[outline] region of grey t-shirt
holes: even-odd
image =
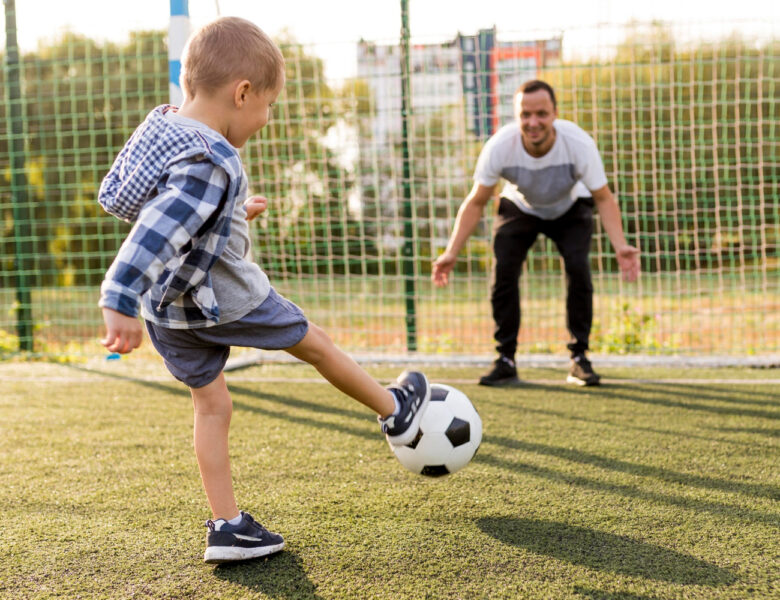
[[[248,179],[244,171],[231,220],[230,236],[223,252],[210,270],[212,285],[219,309],[220,315],[218,325],[237,320],[256,308],[267,298],[270,288],[270,283],[267,276],[253,260],[251,252],[251,241],[244,203],[248,192]],[[181,116],[170,110],[165,116],[181,126],[207,130],[212,135],[221,135],[199,121]]]
[[[482,150],[475,169],[474,180],[481,185],[493,187],[501,177],[507,181],[501,195],[512,201],[524,212],[546,220],[556,219],[570,209],[578,197],[590,197],[590,191],[599,189],[606,185],[607,181],[602,161],[595,143],[587,133],[574,123],[561,119],[556,119],[553,124],[556,132],[556,139],[551,149],[542,157],[532,157],[524,148],[519,127],[516,123],[504,126],[489,139]]]

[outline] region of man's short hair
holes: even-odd
[[[204,26],[191,36],[185,47],[182,66],[181,84],[186,97],[193,99],[198,92],[209,93],[232,81],[245,79],[249,81],[255,91],[264,91],[278,89],[284,80],[284,60],[280,49],[259,27],[247,20],[236,17],[222,17]]]
[[[546,82],[539,80],[530,80],[523,83],[515,92],[515,99],[520,94],[533,92],[541,90],[547,91],[551,98],[554,109],[557,109],[557,102],[553,88]]]

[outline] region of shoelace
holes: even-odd
[[[263,537],[271,533],[268,530],[260,524],[255,521],[250,515],[244,513],[249,526],[255,531],[255,536],[259,538]],[[208,528],[210,532],[216,531],[216,525],[214,521],[209,519],[205,522],[204,526]]]
[[[242,513],[246,520],[249,527],[256,532],[256,537],[261,538],[271,534],[266,528],[256,521],[254,519],[252,516],[246,513]]]

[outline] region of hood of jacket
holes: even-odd
[[[110,170],[102,182],[98,196],[98,202],[108,213],[130,223],[134,223],[145,202],[157,193],[157,187],[173,162],[199,157],[209,158],[219,165],[227,156],[214,157],[215,154],[225,154],[214,149],[226,145],[218,139],[210,139],[198,128],[182,127],[166,118],[166,113],[175,108],[170,105],[162,105],[153,109],[135,131],[117,156]]]

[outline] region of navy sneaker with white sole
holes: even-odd
[[[422,373],[414,371],[404,371],[397,379],[395,384],[388,387],[398,401],[400,407],[397,413],[385,418],[377,417],[388,442],[393,446],[403,446],[412,442],[418,433],[420,421],[425,408],[430,400],[431,391],[427,378]]]
[[[266,556],[282,550],[284,546],[284,541],[281,535],[270,532],[258,523],[248,513],[241,511],[242,521],[237,525],[231,525],[226,521],[222,519],[206,521],[207,532],[207,548],[204,555],[204,562],[214,564],[246,560]]]

